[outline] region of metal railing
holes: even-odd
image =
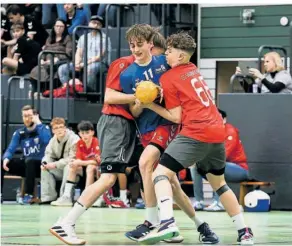
[[[108,16],[110,7],[112,7],[114,6],[118,8],[117,15],[117,23],[118,35],[117,40],[118,38],[117,56],[120,57],[121,57],[121,26],[121,11],[126,8],[132,12],[133,14],[133,18],[132,22],[134,25],[135,21],[135,10],[133,6],[128,4],[123,5],[117,4],[108,4],[106,8],[106,12],[105,16],[106,22],[105,20],[106,37],[110,36],[109,35],[109,18]],[[108,39],[106,39],[106,51],[107,53],[108,43]]]
[[[5,149],[7,149],[8,145],[9,128],[9,124],[13,123],[15,122],[10,122],[10,109],[11,93],[11,89],[13,82],[18,82],[22,80],[24,80],[22,81],[28,80],[31,85],[31,80],[28,78],[21,76],[13,76],[9,78],[8,83],[8,93],[6,107],[5,124],[6,122],[5,129]],[[33,93],[31,93],[31,97],[33,98]],[[20,122],[16,122],[14,123],[18,123]]]
[[[70,65],[70,58],[68,54],[64,52],[59,51],[55,51],[45,50],[41,52],[40,52],[38,56],[38,70],[37,91],[37,106],[36,108],[38,111],[41,119],[46,121],[50,121],[53,119],[54,115],[54,99],[53,95],[54,73],[54,56],[57,55],[65,55],[67,59],[66,64],[67,62],[68,69],[69,71]],[[48,118],[42,117],[41,114],[40,92],[41,76],[41,60],[43,56],[48,54],[49,56],[50,54],[50,73],[49,88],[50,92],[49,96],[50,104],[50,117]],[[67,83],[66,98],[68,111],[67,109],[67,114],[66,123],[69,119],[69,83]],[[32,91],[32,104],[34,107],[34,91]]]
[[[233,93],[235,92],[234,87],[235,82],[238,81],[240,82],[241,79],[242,82],[246,81],[246,83],[249,79],[251,81],[250,85],[251,84],[255,83],[254,78],[250,75],[235,74],[231,76],[230,81],[230,92]],[[241,85],[242,87],[243,89],[243,85]]]
[[[258,70],[261,71],[262,71],[261,61],[263,54],[265,50],[274,51],[283,51],[281,52],[285,55],[284,56],[285,69],[287,69],[287,51],[284,47],[280,46],[272,45],[263,45],[259,47],[258,52]]]
[[[104,83],[103,79],[104,71],[103,73],[104,68],[102,67],[107,67],[107,60],[109,60],[104,58],[108,58],[108,36],[106,33],[106,45],[104,53],[103,50],[103,34],[101,30],[99,29],[94,28],[86,26],[78,26],[74,28],[73,33],[73,54],[77,53],[76,52],[76,34],[79,29],[83,29],[84,39],[84,47],[83,54],[84,54],[83,58],[84,62],[83,73],[83,84],[84,92],[77,92],[75,88],[75,80],[76,76],[75,65],[75,55],[73,55],[72,64],[73,62],[73,69],[72,73],[73,87],[74,96],[78,95],[79,96],[87,96],[89,95],[100,96],[99,102],[101,103],[102,101],[103,89],[104,88],[103,83]],[[88,30],[96,30],[100,36],[100,60],[101,66],[99,66],[99,92],[88,92],[87,77],[87,71],[88,63],[87,65],[88,57],[88,53],[87,55],[88,47]]]

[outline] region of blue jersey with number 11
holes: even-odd
[[[134,63],[127,68],[120,76],[120,82],[123,92],[127,94],[133,94],[134,92],[133,88],[135,88],[137,82],[148,80],[153,82],[159,86],[159,79],[163,73],[170,69],[167,63],[164,54],[159,56],[153,56],[151,61],[148,65],[144,66]],[[153,131],[160,125],[170,124],[170,122],[164,119],[153,111],[148,109],[144,109],[143,111],[137,119],[137,123],[140,133],[144,134],[148,132]]]

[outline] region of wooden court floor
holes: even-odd
[[[53,223],[69,209],[64,207],[41,206],[37,205],[29,206],[3,204],[1,208],[1,245],[62,245],[62,243],[50,234],[48,230]],[[135,243],[124,236],[125,232],[132,229],[137,225],[143,221],[144,210],[128,209],[91,208],[82,216],[76,225],[77,234],[81,237],[87,240],[87,245],[134,245]],[[276,212],[266,213],[245,213],[245,217],[247,222],[253,229],[255,236],[256,245],[292,245],[292,212]],[[211,225],[211,226],[220,238],[220,245],[229,245],[236,244],[236,232],[230,219],[226,213],[222,212],[213,213],[207,212],[198,212],[199,216]],[[195,229],[193,222],[182,213],[184,212],[176,210],[175,216],[182,235],[185,239],[183,244],[195,245],[199,245],[198,234]]]

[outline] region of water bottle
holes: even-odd
[[[20,187],[18,187],[16,191],[16,202],[19,203],[19,200],[20,202],[21,196]]]
[[[252,86],[252,92],[254,93],[258,93],[258,86],[255,82]]]
[[[39,198],[40,200],[41,194],[41,186],[39,183],[37,186],[37,198]]]
[[[75,189],[74,200],[75,201],[77,201],[81,194],[81,190],[79,189]]]

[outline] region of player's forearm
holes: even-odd
[[[154,103],[150,104],[147,108],[149,108],[150,109],[162,117],[177,124],[180,124],[181,122],[181,117],[171,114],[171,112],[165,108],[162,107]]]
[[[17,41],[17,39],[11,39],[13,40],[5,41],[5,45],[8,46],[15,45]]]
[[[130,105],[130,109],[131,113],[135,118],[139,117],[139,115],[143,112],[143,108],[135,104],[131,104],[133,105]]]
[[[109,104],[129,104],[134,102],[136,98],[135,98],[134,94],[125,94],[114,90],[109,88],[107,88],[105,94],[105,96],[104,103]]]
[[[84,166],[93,165],[97,165],[97,161],[93,160],[90,160],[86,161],[80,161],[81,165]]]

